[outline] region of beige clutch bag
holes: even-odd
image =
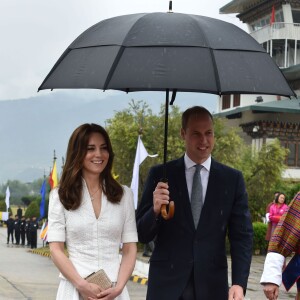
[[[99,271],[92,273],[84,279],[91,283],[97,284],[100,288],[105,290],[113,286],[111,281],[104,270],[102,269],[99,270]]]

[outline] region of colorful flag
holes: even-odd
[[[7,221],[8,219],[8,217],[9,213],[7,212],[0,212],[0,222],[2,220],[3,221]]]
[[[7,186],[6,193],[5,203],[6,203],[7,210],[8,212],[8,208],[10,207],[10,193],[9,186]]]
[[[55,188],[58,184],[57,168],[56,167],[56,161],[55,159],[52,170],[49,177],[49,182],[51,189]]]
[[[40,209],[40,218],[38,219],[42,219],[44,217],[45,213],[45,204],[46,188],[46,180],[44,180],[42,185],[41,188],[40,192],[42,199],[41,198]]]
[[[270,27],[275,21],[275,8],[273,4],[272,9],[272,11],[270,21]]]
[[[138,198],[138,194],[139,176],[139,165],[145,160],[147,156],[152,157],[156,157],[157,155],[158,154],[153,155],[149,155],[140,137],[141,136],[138,136],[138,140],[136,154],[134,164],[132,180],[131,185],[131,189],[133,190],[134,200],[135,209],[137,208]]]
[[[42,241],[47,241],[47,237],[48,225],[48,221],[45,221],[42,226],[40,233],[40,239],[44,240]]]

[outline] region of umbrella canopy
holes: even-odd
[[[269,94],[287,96],[295,95],[289,86],[280,70],[266,51],[246,32],[234,25],[220,20],[202,16],[177,13],[142,13],[116,17],[99,22],[81,34],[67,49],[62,55],[38,89],[75,88],[112,89],[129,92],[134,91],[161,91],[170,90],[219,94]]]
[[[38,89],[76,88],[111,89],[128,92],[137,91],[166,91],[165,118],[164,165],[167,159],[168,109],[169,102],[169,92],[173,90],[172,103],[177,91],[219,94],[269,94],[287,96],[295,95],[289,86],[280,70],[263,48],[248,34],[236,26],[226,22],[207,17],[187,14],[173,13],[142,13],[116,17],[99,22],[81,34],[66,50],[59,59]],[[166,219],[172,218],[174,213],[174,204],[171,200],[168,213],[164,204],[162,208],[162,216]],[[162,176],[166,178],[166,167]]]

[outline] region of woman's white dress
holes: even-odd
[[[48,219],[48,242],[66,242],[67,247],[70,259],[78,272],[83,278],[100,269],[104,269],[111,281],[116,283],[120,264],[119,251],[121,243],[137,242],[137,235],[133,197],[133,193],[127,186],[123,186],[124,194],[119,204],[114,204],[108,201],[105,195],[102,192],[102,203],[100,215],[96,218],[88,190],[85,182],[83,179],[83,196],[81,206],[75,210],[66,210],[62,205],[59,199],[57,187],[50,193]],[[74,286],[60,274],[60,282],[56,300],[77,300],[82,299]],[[118,300],[129,300],[127,288],[125,287],[121,295],[116,298]]]

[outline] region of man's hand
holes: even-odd
[[[165,204],[168,205],[169,203],[169,195],[168,184],[163,182],[159,182],[156,187],[153,193],[153,207],[155,215],[158,216],[160,213],[161,209],[161,205]]]
[[[241,286],[237,285],[233,285],[229,290],[229,293],[228,300],[242,300],[244,299],[243,288]]]
[[[264,293],[268,300],[274,300],[278,299],[279,293],[279,289],[278,285],[271,283],[267,283],[262,285],[264,286],[263,289]]]

